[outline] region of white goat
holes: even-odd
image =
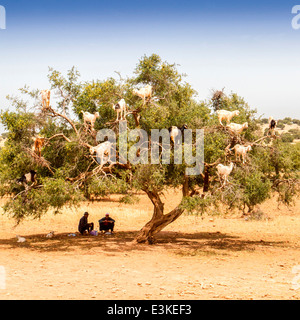
[[[50,97],[51,93],[50,90],[43,90],[41,91],[42,101],[42,108],[45,109],[49,108],[50,104]]]
[[[187,125],[184,125],[180,128],[176,126],[173,126],[169,128],[170,137],[172,142],[175,144],[175,140],[178,144],[179,143],[178,139],[175,138],[182,136],[180,135],[183,135],[185,129],[188,129]]]
[[[18,235],[15,237],[19,240],[16,242],[21,243],[27,242],[25,241],[27,240],[23,237],[21,237]]]
[[[231,123],[226,126],[229,130],[236,134],[241,134],[244,130],[248,128],[248,123],[246,122],[243,124],[241,124]]]
[[[113,105],[113,109],[117,112],[117,119],[116,121],[124,119],[125,120],[126,113],[127,109],[127,107],[126,103],[124,99],[122,99],[115,105]],[[119,114],[121,114],[120,119],[119,118]]]
[[[231,119],[235,116],[237,116],[241,113],[237,110],[233,111],[224,110],[221,110],[217,111],[218,118],[221,125],[223,126],[222,120],[226,120],[226,123],[230,123]]]
[[[93,155],[96,151],[96,154],[98,162],[100,161],[100,165],[102,166],[108,162],[110,161],[112,142],[106,141],[97,146],[93,147],[90,148],[90,153]]]
[[[37,175],[36,171],[32,170],[28,173],[23,175],[23,176],[16,180],[18,184],[22,184],[26,186],[29,183],[37,183],[36,176]]]
[[[46,238],[53,238],[54,234],[54,231],[52,231],[46,235]]]
[[[240,159],[241,155],[242,157],[243,163],[247,162],[246,161],[246,156],[247,152],[251,151],[252,149],[253,148],[249,145],[250,146],[245,146],[238,144],[237,144],[230,150],[234,150],[235,152],[235,154],[236,160]]]
[[[223,187],[227,181],[228,183],[228,178],[233,169],[234,165],[232,162],[231,162],[229,166],[225,166],[221,164],[218,164],[216,168],[217,169],[217,173],[219,177],[220,181],[221,182],[223,178]]]
[[[100,116],[98,111],[94,114],[88,113],[90,112],[85,112],[81,111],[81,112],[83,115],[84,124],[86,125],[87,122],[90,122],[92,130],[94,130],[94,126],[96,119]]]
[[[133,94],[137,95],[138,96],[143,99],[145,105],[146,99],[146,98],[150,99],[152,95],[152,86],[150,85],[146,85],[145,87],[138,90],[136,89],[133,90]]]

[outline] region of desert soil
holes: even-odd
[[[23,299],[94,299],[107,300],[128,299],[132,300],[149,299],[153,300],[174,299],[300,299],[300,266],[298,274],[293,272],[300,263],[300,201],[297,199],[295,206],[290,209],[283,206],[278,209],[276,199],[271,199],[260,207],[264,215],[262,220],[245,220],[239,212],[225,215],[190,216],[184,215],[159,234],[156,245],[140,245],[133,243],[134,235],[151,218],[152,205],[144,195],[140,195],[140,203],[133,205],[120,204],[113,199],[95,203],[84,203],[77,209],[65,209],[63,215],[48,214],[38,221],[27,220],[16,227],[14,221],[0,214],[0,265],[6,276],[0,284],[0,300]],[[77,232],[78,221],[85,210],[90,212],[89,220],[98,225],[98,220],[108,211],[116,221],[115,235],[84,236],[68,237],[70,233]],[[180,194],[171,192],[165,196],[166,210],[171,209],[180,199]],[[26,243],[17,243],[16,234],[26,237]],[[46,233],[55,230],[55,237],[51,239],[45,238]]]

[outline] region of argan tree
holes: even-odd
[[[223,92],[209,101],[198,101],[196,93],[179,72],[176,65],[163,62],[159,56],[154,54],[142,58],[137,65],[131,78],[124,79],[120,74],[115,78],[85,82],[79,82],[79,74],[73,67],[65,77],[58,71],[50,69],[48,77],[52,93],[50,107],[42,110],[39,90],[32,90],[27,87],[21,89],[21,93],[30,99],[25,101],[18,97],[9,97],[14,111],[6,110],[1,113],[2,123],[7,131],[5,144],[0,153],[0,190],[2,196],[10,195],[3,209],[20,223],[24,217],[38,218],[51,209],[58,214],[65,205],[74,206],[85,200],[101,201],[101,197],[111,194],[123,194],[121,201],[132,202],[136,191],[141,190],[146,193],[153,205],[153,217],[137,234],[135,241],[153,243],[155,235],[186,212],[191,213],[203,213],[210,207],[223,203],[230,208],[237,207],[249,213],[273,193],[278,192],[280,201],[290,205],[297,192],[299,165],[299,145],[286,147],[278,138],[265,136],[260,132],[255,113],[241,97],[233,93],[228,96]],[[249,126],[246,132],[241,135],[235,135],[218,123],[215,112],[221,105],[223,109],[241,111],[234,121],[238,123],[248,122]],[[116,156],[116,160],[103,164],[90,152],[90,148],[104,141],[106,132],[114,133],[115,139],[113,150]],[[166,133],[171,126],[182,127],[185,123],[190,132],[184,132],[182,141],[175,144],[166,142],[164,137],[153,143],[153,129],[158,129],[160,133]],[[182,201],[169,212],[165,212],[162,195],[169,188],[182,189]],[[235,162],[235,168],[227,185],[222,186],[216,174],[216,164]],[[236,143],[253,145],[246,164],[236,161],[231,149]],[[128,106],[126,120],[116,121],[116,114],[112,106],[117,104],[120,99],[125,99]],[[152,97],[145,101],[134,94],[133,89],[143,87],[148,84],[152,86]],[[46,137],[41,158],[32,150],[33,136]],[[82,113],[86,111],[91,113],[100,112],[94,128],[83,124]],[[31,183],[19,183],[18,178],[32,170],[37,171],[37,180]],[[200,153],[196,129],[203,129],[204,155]],[[150,162],[153,149],[157,151],[159,161]],[[203,155],[203,162],[192,163],[191,159]],[[139,132],[145,133],[147,138],[142,144]],[[196,174],[190,175],[188,170],[196,166]],[[165,154],[169,155],[169,162],[162,161]],[[178,155],[182,155],[183,162],[176,162]],[[133,157],[137,161],[129,161]],[[121,133],[120,128],[126,128]]]

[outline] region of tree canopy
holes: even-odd
[[[4,211],[20,222],[27,217],[39,218],[50,209],[56,214],[61,212],[64,205],[75,206],[84,200],[98,200],[109,194],[123,194],[121,201],[134,201],[136,191],[143,190],[154,204],[153,217],[138,233],[136,240],[140,242],[152,242],[156,234],[184,213],[203,213],[209,208],[224,204],[230,209],[236,207],[251,212],[257,204],[261,203],[276,192],[280,202],[290,205],[298,191],[300,159],[300,144],[287,144],[278,137],[271,137],[261,132],[255,109],[250,108],[243,98],[234,93],[226,95],[223,90],[214,92],[208,101],[198,101],[196,92],[178,71],[177,65],[163,61],[157,54],[140,58],[132,77],[124,79],[120,74],[115,78],[81,82],[79,72],[73,67],[65,76],[58,71],[50,68],[48,76],[51,93],[51,104],[47,109],[42,108],[40,89],[31,89],[26,86],[20,90],[23,97],[28,97],[26,101],[18,97],[8,97],[14,110],[2,110],[1,119],[7,133],[5,145],[0,151],[0,196],[10,195],[4,207]],[[181,128],[185,124],[192,132],[190,144],[192,155],[197,156],[197,129],[202,129],[204,133],[203,171],[196,175],[186,175],[186,169],[191,166],[186,157],[182,163],[175,162],[176,152],[186,153],[170,142],[170,163],[131,163],[126,156],[126,161],[120,161],[122,139],[126,139],[127,149],[124,154],[134,151],[136,158],[140,158],[145,150],[149,159],[153,145],[150,140],[153,129],[166,130],[174,125]],[[97,133],[106,129],[115,133],[116,141],[113,147],[118,159],[110,163],[100,164],[90,151],[91,146],[96,146],[101,142]],[[249,127],[240,135],[234,134],[226,127],[219,124],[216,112],[221,109],[240,112],[233,121],[240,124],[247,122]],[[182,202],[171,211],[165,214],[162,195],[168,188],[182,188]],[[226,185],[221,184],[217,174],[216,165],[231,163],[236,164]],[[232,149],[237,143],[252,146],[252,151],[248,154],[246,163],[236,160]],[[126,121],[116,121],[116,113],[112,106],[117,104],[123,98],[128,106]],[[147,85],[152,85],[153,96],[144,102],[133,90]],[[46,138],[41,157],[33,151],[33,139],[37,136]],[[83,112],[100,113],[93,128],[83,123]],[[146,133],[148,138],[142,149],[138,142],[139,138],[134,136],[129,139],[131,132],[138,129]],[[36,181],[24,184],[17,180],[32,169],[36,172]],[[125,137],[120,133],[119,128],[126,123]],[[164,149],[163,142],[158,142],[160,156]],[[184,139],[181,145],[186,146],[188,142]]]

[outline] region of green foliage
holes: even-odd
[[[285,126],[285,124],[283,120],[278,120],[277,123],[277,128],[282,129],[280,130],[284,130]]]
[[[136,189],[142,190],[157,191],[161,191],[163,190],[165,186],[166,178],[165,174],[167,169],[163,166],[148,164],[149,165],[145,165],[137,166],[133,178],[133,187]]]
[[[260,120],[260,123],[263,124],[268,124],[269,120],[266,118],[264,118]]]
[[[30,217],[34,219],[40,218],[44,214],[51,208],[52,208],[55,214],[61,213],[61,210],[65,205],[72,206],[76,205],[79,201],[83,199],[80,193],[70,184],[61,179],[44,178],[42,187],[35,189],[31,189],[27,192],[23,191],[19,193],[20,194],[11,201],[7,202],[4,206],[4,211],[6,212],[19,223],[26,217]]]
[[[292,174],[297,172],[300,168],[300,162],[299,158],[300,154],[300,144],[292,145],[283,143],[283,142],[279,140],[274,143],[274,149],[271,151],[270,156],[271,164],[274,169],[277,176],[281,173]]]
[[[98,196],[102,197],[107,196],[111,194],[126,194],[128,189],[128,186],[125,180],[113,178],[98,177],[94,177],[89,181],[88,186],[88,193],[96,197]]]
[[[243,185],[245,189],[244,193],[245,197],[244,202],[249,208],[251,212],[255,205],[263,203],[268,197],[269,199],[271,188],[271,181],[265,178],[262,173],[258,172],[252,172],[251,174],[246,176],[244,179],[244,183]]]
[[[220,158],[224,156],[224,151],[226,147],[230,142],[230,138],[224,132],[220,131],[216,131],[214,130],[213,132],[209,132],[205,133],[204,139],[205,153],[205,162],[210,163],[216,162],[215,161]]]
[[[120,86],[115,79],[110,78],[105,81],[100,81],[88,83],[84,84],[81,92],[76,98],[73,109],[80,119],[82,119],[81,111],[87,111],[93,114],[98,111],[100,115],[96,122],[95,129],[98,130],[105,127],[105,123],[109,120],[113,120],[115,114],[113,108],[112,110],[112,105],[117,103],[121,94],[122,90]]]
[[[288,125],[291,125],[293,123],[291,118],[290,117],[286,117],[282,120],[283,122],[284,123]]]
[[[128,194],[126,195],[119,200],[120,202],[121,203],[133,205],[134,204],[139,203],[140,199],[136,196],[132,194]]]
[[[246,206],[251,210],[258,204],[266,200],[274,191],[278,192],[280,201],[290,204],[297,192],[296,183],[300,165],[299,144],[295,145],[284,143],[291,135],[295,140],[299,135],[299,131],[291,131],[280,139],[266,139],[267,145],[254,143],[260,137],[257,129],[259,123],[267,123],[267,119],[255,119],[256,110],[252,109],[243,98],[234,93],[227,95],[223,91],[208,101],[198,101],[196,92],[184,79],[184,75],[179,73],[176,65],[163,61],[157,54],[141,57],[131,78],[106,79],[80,82],[79,73],[74,67],[64,76],[58,71],[50,68],[48,77],[51,88],[58,98],[51,100],[50,110],[41,112],[40,97],[40,89],[33,90],[26,86],[19,91],[31,100],[26,101],[18,97],[8,97],[15,111],[1,111],[1,120],[7,132],[5,145],[0,151],[0,195],[11,195],[11,200],[6,203],[3,209],[19,222],[26,217],[38,218],[48,211],[60,212],[64,205],[74,206],[84,199],[96,199],[113,194],[122,194],[121,202],[130,203],[135,201],[134,190],[141,190],[161,195],[168,188],[185,188],[189,189],[180,206],[188,212],[202,214],[212,207],[217,208],[220,203],[224,204],[229,208],[237,207],[241,209]],[[204,162],[209,165],[208,176],[200,175],[186,179],[185,175],[186,163],[174,164],[174,147],[171,148],[171,164],[123,164],[117,163],[101,167],[90,154],[88,147],[98,145],[95,132],[84,126],[82,119],[82,111],[99,112],[100,116],[95,123],[95,131],[105,128],[117,131],[116,113],[112,108],[121,98],[125,99],[130,112],[127,116],[129,131],[138,127],[150,134],[151,129],[166,129],[172,126],[180,127],[185,124],[191,129],[203,129],[205,134],[204,139]],[[243,164],[235,160],[233,153],[224,152],[238,142],[227,130],[219,125],[216,113],[220,109],[241,111],[239,115],[232,122],[241,123],[248,122],[249,128],[238,138],[242,144],[253,143],[253,150],[248,155],[247,163]],[[226,186],[222,187],[216,173],[215,167],[217,163],[227,164],[232,161],[236,164]],[[142,99],[134,94],[133,90],[148,84],[153,85],[153,98],[144,104]],[[46,138],[46,143],[42,150],[42,159],[32,155],[33,137],[38,134]],[[34,169],[37,173],[37,183],[25,185],[17,183],[17,179]],[[296,119],[285,118],[281,124],[295,123]],[[121,137],[117,133],[117,154],[120,150],[118,143]],[[209,192],[204,194],[205,182]],[[128,149],[135,143],[130,142]]]
[[[298,119],[293,119],[292,122],[294,124],[298,124],[296,125],[300,126],[300,120]]]
[[[293,142],[294,138],[294,136],[290,133],[282,133],[280,137],[283,142],[287,142],[289,143]]]
[[[288,206],[293,205],[294,203],[295,198],[299,195],[299,177],[300,179],[299,173],[298,175],[294,180],[290,179],[284,180],[277,184],[274,189],[277,191],[278,197],[278,202],[284,204]]]
[[[8,136],[7,137],[9,141],[13,141],[19,143],[29,143],[30,136],[31,136],[37,121],[35,115],[32,113],[26,113],[21,111],[19,112],[12,112],[6,111],[1,113],[1,120],[4,127],[8,132]]]
[[[208,211],[209,207],[213,206],[217,206],[216,198],[211,196],[209,196],[205,197],[205,198],[197,196],[198,197],[185,197],[181,203],[181,207],[185,210],[187,214],[192,214],[203,215],[204,213]]]
[[[59,93],[61,98],[57,104],[58,110],[64,113],[69,113],[69,108],[73,101],[77,97],[81,90],[81,86],[78,81],[80,75],[74,66],[72,69],[67,72],[67,77],[62,76],[61,72],[57,71],[52,68],[49,68],[48,78],[51,85],[51,89],[57,90]]]

